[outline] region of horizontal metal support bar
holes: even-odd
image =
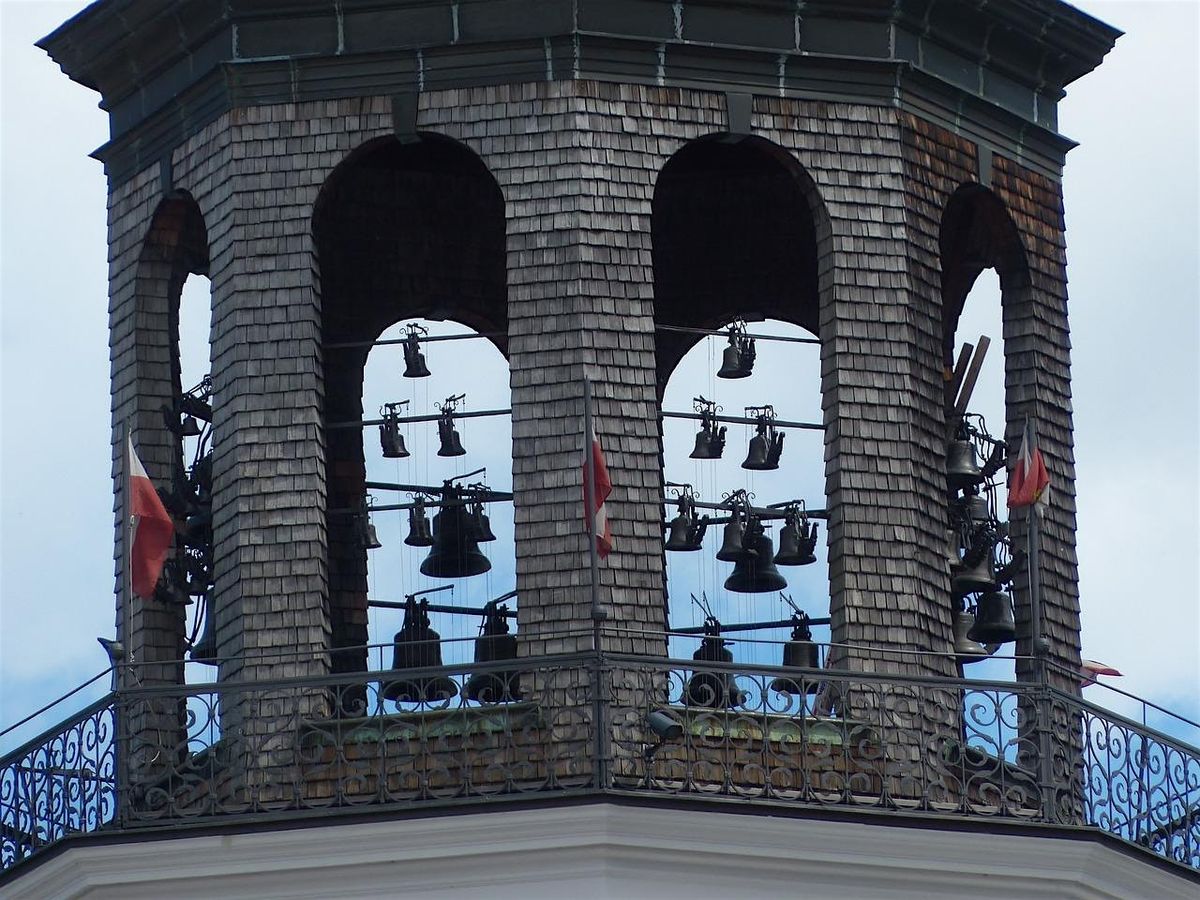
[[[386,490],[404,492],[436,494],[442,494],[444,486],[436,486],[368,481],[364,485],[367,490]],[[511,492],[494,491],[490,489],[485,489],[484,494],[488,497],[494,497],[499,500],[510,500],[513,496]],[[464,476],[455,476],[452,480],[483,472],[483,468]]]
[[[726,328],[718,330],[660,324],[655,324],[655,330],[673,332],[695,334],[709,336],[726,336],[728,332]],[[754,333],[748,333],[744,336],[761,340],[820,345],[821,341],[816,338],[804,338]]]
[[[800,501],[789,501],[781,504],[775,504],[765,507],[749,507],[749,513],[761,519],[773,520],[786,518],[786,513],[780,508]],[[694,508],[727,511],[731,511],[729,503],[716,503],[693,500],[691,504]],[[806,509],[805,513],[809,519],[827,520],[829,516],[827,509]],[[663,504],[673,506],[678,505],[678,498],[664,498]],[[710,520],[710,524],[719,524],[729,521],[730,518]]]
[[[511,415],[512,409],[464,411],[450,413],[448,417],[452,419],[464,419],[482,417],[494,417]],[[327,423],[325,427],[330,430],[336,430],[360,428],[384,424],[385,419],[364,419],[360,421],[352,421]],[[417,423],[438,421],[446,416],[441,413],[399,417],[393,420],[400,423]]]
[[[729,624],[731,625],[721,624],[719,631],[721,634],[728,633],[752,631],[774,628],[794,627],[797,623],[790,619],[785,620]],[[688,627],[670,629],[670,634],[687,635],[704,634],[705,626]],[[831,625],[831,618],[808,618],[806,624],[813,626]]]
[[[777,428],[792,428],[806,430],[824,431],[824,424],[800,422],[776,419],[770,422]],[[719,422],[735,424],[745,424],[754,425],[758,424],[759,419],[750,417],[717,415],[712,418]],[[660,411],[661,418],[671,418],[695,420],[701,420],[705,417],[701,413],[676,411]]]
[[[425,607],[430,612],[465,615],[487,615],[490,611],[487,606],[482,607],[448,604],[436,604],[430,603]],[[401,602],[377,600],[368,600],[367,607],[393,609],[406,609],[406,601]],[[517,597],[517,591],[511,591],[495,599],[492,603],[498,603]],[[501,614],[507,619],[517,619],[517,612],[513,610],[504,610]]]
[[[448,335],[418,336],[418,342],[422,343],[490,338],[507,337],[507,333],[497,332],[458,334]],[[399,345],[407,343],[407,338],[354,342],[343,342],[324,345],[323,350],[329,350],[355,349],[380,346]]]

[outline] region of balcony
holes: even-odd
[[[1200,870],[1200,752],[1179,740],[1054,688],[1025,684],[712,663],[587,652],[463,666],[254,682],[140,688],[109,695],[0,760],[0,863],[6,875],[63,841],[94,833],[129,836],[167,826],[235,824],[336,816],[372,810],[409,811],[535,799],[620,796],[859,812],[875,815],[1047,825],[1076,832],[1104,833],[1186,870]],[[388,700],[398,695],[432,698],[414,702]]]

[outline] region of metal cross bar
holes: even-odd
[[[695,334],[710,336],[724,336],[728,334],[727,328],[718,330],[660,324],[656,324],[655,329],[661,331]],[[818,345],[822,342],[816,338],[804,338],[752,333],[746,333],[745,336],[759,340],[764,340]]]
[[[787,502],[764,507],[749,506],[748,512],[756,517],[769,520],[786,518],[787,514],[782,508],[800,501],[787,501]],[[714,503],[695,500],[689,500],[690,505],[696,508],[729,511],[732,507],[727,503]],[[826,520],[830,517],[826,509],[807,509],[803,512],[808,518]],[[663,505],[674,505],[678,504],[678,498],[668,498],[663,499]],[[720,524],[729,519],[709,519],[710,524]]]
[[[337,429],[351,429],[384,424],[388,421],[400,423],[417,423],[438,421],[444,418],[459,419],[482,417],[493,417],[511,415],[512,409],[467,411],[419,415],[413,416],[394,417],[389,420],[381,419],[364,419],[360,421],[351,421],[327,423],[325,427],[330,430]]]
[[[393,345],[401,345],[408,342],[409,338],[398,338],[373,341],[351,342],[343,342],[324,345],[324,350],[336,350]],[[489,338],[507,337],[507,333],[497,332],[458,334],[434,336],[418,336],[417,340],[421,343]]]
[[[424,485],[367,481],[364,486],[368,490],[385,490],[429,494],[442,494],[445,486],[436,487]],[[479,492],[472,491],[469,487],[464,489],[465,493],[473,495],[477,493],[483,493],[488,499],[505,500],[511,500],[513,496],[511,492],[494,491],[489,489]],[[455,476],[453,478],[468,477],[484,470],[480,469],[462,476]]]
[[[721,624],[718,631],[722,634],[727,633],[751,631],[773,628],[794,627],[797,623],[791,619],[785,620],[745,623],[739,623],[727,625]],[[670,629],[669,634],[683,635],[704,634],[705,626],[690,626],[688,627]],[[831,625],[831,618],[811,618],[799,620],[804,624],[811,625]]]
[[[770,423],[777,428],[791,428],[824,431],[824,424],[800,422],[773,419]],[[710,420],[727,423],[758,425],[759,419],[755,417],[718,415],[709,416]],[[696,420],[701,420],[706,417],[702,414],[693,412],[669,411],[664,410],[659,414],[664,418],[672,418]]]
[[[498,612],[506,618],[513,619],[517,618],[517,612],[513,610],[503,610],[489,609],[489,606],[477,607],[460,605],[434,604],[430,603],[425,608],[430,612],[467,615],[487,615],[493,612]],[[405,609],[407,604],[403,602],[376,600],[368,600],[368,607],[395,609]],[[491,602],[495,604],[518,596],[515,590],[502,595]]]

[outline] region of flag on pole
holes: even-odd
[[[1048,503],[1050,494],[1050,479],[1040,450],[1031,438],[1028,421],[1026,422],[1020,450],[1008,486],[1007,506],[1011,509],[1032,506],[1043,507]]]
[[[1114,668],[1103,663],[1088,659],[1082,659],[1080,673],[1081,681],[1081,686],[1086,686],[1097,683],[1096,676],[1100,675],[1117,676],[1122,676],[1122,673]]]
[[[601,447],[593,430],[588,436],[591,456],[590,470],[594,475],[594,489],[589,491],[588,479],[589,467],[586,457],[583,466],[583,491],[585,528],[590,535],[595,535],[597,555],[602,559],[606,558],[613,549],[614,544],[604,505],[606,499],[611,492],[612,486]]]
[[[132,544],[129,557],[131,587],[135,594],[144,598],[152,596],[172,541],[174,525],[134,449],[131,435],[127,439],[127,462],[129,513],[132,523]]]

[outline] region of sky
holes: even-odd
[[[1060,131],[1081,144],[1068,155],[1065,177],[1084,656],[1111,664],[1125,673],[1120,688],[1200,719],[1200,367],[1200,244],[1199,5],[1193,2],[1090,2],[1076,5],[1127,32],[1099,69],[1072,85],[1060,107]],[[105,668],[106,660],[94,637],[113,633],[112,510],[107,336],[106,187],[101,165],[87,155],[107,140],[106,120],[94,93],[68,80],[33,43],[87,4],[80,2],[0,2],[0,729]],[[429,385],[393,378],[400,353],[372,352],[367,407],[409,398],[418,413],[457,388],[453,372],[438,375],[444,344],[431,347]],[[960,338],[1000,334],[998,293],[987,272],[967,303]],[[819,500],[822,480],[819,438],[802,434],[789,437],[784,460],[812,461],[788,492]],[[707,384],[721,345],[708,343],[695,349],[684,364],[698,375],[671,386],[667,407],[687,410],[695,384]],[[503,404],[503,361],[483,353],[467,403],[475,410]],[[827,612],[820,564],[787,572],[796,600],[814,616]],[[472,465],[506,442],[506,424],[474,420],[463,432]],[[479,603],[511,588],[511,569],[498,561],[493,573],[455,592],[455,602]],[[973,406],[998,423],[1002,387],[997,341]],[[372,596],[394,599],[414,586],[394,555],[387,567],[372,562]],[[780,417],[814,418],[820,405],[813,362],[813,389],[777,400]],[[372,477],[389,480],[451,472],[415,460],[373,466]],[[184,297],[185,330],[206,328],[204,284],[200,279]],[[694,432],[691,423],[667,424],[668,459],[686,460]],[[667,477],[717,491],[720,486],[689,461],[668,465]],[[402,513],[379,514],[377,524],[386,547],[396,548],[404,531]],[[372,641],[387,641],[400,615],[387,611],[372,616]],[[720,396],[729,413],[745,402],[769,402],[749,386]],[[691,565],[702,589],[724,575],[706,563],[681,561],[674,578]],[[1137,716],[1136,704],[1089,687],[1089,698]],[[745,451],[743,428],[732,426],[726,453],[736,467]],[[776,368],[764,343],[754,381],[770,386]],[[52,713],[52,722],[104,690],[99,683]],[[487,476],[492,487],[507,488],[510,473],[493,461]],[[495,511],[493,528],[511,534],[511,511]],[[434,624],[447,636],[468,637],[468,624]],[[433,431],[413,428],[409,440],[428,448]],[[760,492],[780,500],[770,476],[761,476]],[[757,609],[784,612],[778,601],[758,601]],[[789,364],[816,349],[801,346]],[[748,605],[730,615],[750,617]]]

